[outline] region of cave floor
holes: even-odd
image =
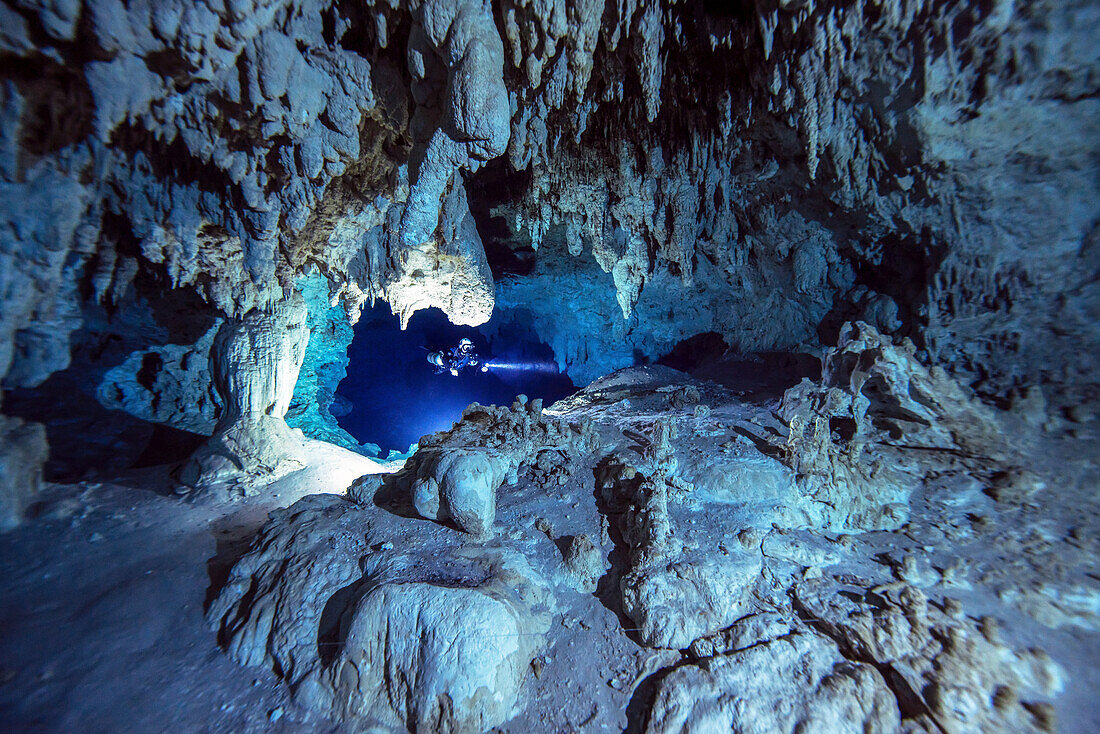
[[[286,689],[269,669],[243,669],[223,654],[203,617],[206,600],[272,510],[316,492],[342,492],[354,478],[379,468],[371,460],[327,444],[310,442],[310,467],[283,478],[262,494],[239,501],[184,501],[172,495],[168,465],[128,473],[113,482],[47,486],[40,517],[0,539],[0,730],[15,732],[194,732],[327,731],[325,723],[314,718],[308,725],[296,724],[281,715],[290,706]]]
[[[38,517],[0,540],[0,729],[24,732],[233,731],[322,732],[342,729],[296,705],[270,668],[241,668],[222,652],[204,618],[204,609],[271,510],[317,492],[341,493],[355,477],[380,469],[371,461],[327,444],[313,443],[311,467],[281,479],[258,496],[238,501],[184,501],[170,494],[169,466],[130,472],[112,482],[49,485]],[[857,534],[839,563],[827,566],[825,574],[864,588],[895,582],[904,556],[920,558],[919,572],[957,568],[954,582],[936,571],[922,587],[934,605],[949,596],[960,600],[971,618],[989,614],[999,619],[1002,639],[1015,648],[1041,647],[1066,671],[1065,691],[1054,700],[1061,732],[1100,731],[1100,711],[1093,693],[1100,685],[1100,574],[1097,567],[1100,515],[1095,488],[1095,435],[1042,439],[1036,446],[1033,470],[1047,480],[1044,494],[1021,502],[994,501],[978,482],[957,474],[931,478],[912,496],[910,521],[899,530]],[[605,581],[595,595],[576,594],[556,615],[536,676],[527,677],[524,709],[499,729],[503,732],[637,731],[659,680],[688,659],[685,652],[643,648],[615,610]],[[549,517],[558,536],[598,531],[600,518],[589,483],[547,493],[521,485],[501,495],[497,518],[503,538],[532,547],[531,557],[555,564],[559,549],[537,523]],[[713,426],[681,442],[681,455],[688,464],[738,434],[728,430],[750,411],[765,423],[774,403],[717,405],[696,423]],[[601,416],[604,431],[614,425],[618,442],[654,418],[624,395],[610,390],[583,408]],[[700,512],[682,516],[678,524],[688,544],[717,543],[732,520]],[[822,540],[805,535],[806,547]]]

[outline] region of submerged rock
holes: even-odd
[[[180,480],[188,488],[205,488],[229,484],[243,494],[257,491],[255,487],[302,466],[300,433],[296,435],[284,421],[304,355],[309,334],[304,303],[299,296],[267,312],[252,312],[243,319],[227,321],[220,327],[211,350],[211,364],[223,408],[212,437],[180,471]]]
[[[900,731],[900,718],[896,700],[874,667],[847,660],[829,639],[806,632],[799,632],[737,652],[703,659],[698,663],[675,669],[661,682],[646,729],[649,734],[726,731],[748,734],[779,734],[793,731],[817,734],[876,734]]]
[[[752,609],[752,588],[758,580],[762,569],[762,560],[758,554],[737,553],[731,556],[708,559],[684,559],[667,565],[635,570],[622,579],[622,600],[624,612],[640,627],[639,637],[648,646],[679,649],[686,648],[695,640],[723,629]]]
[[[496,491],[510,471],[515,471],[515,460],[504,453],[478,449],[455,449],[446,450],[426,449],[416,454],[417,479],[412,489],[412,502],[421,516],[439,521],[453,520],[459,527],[475,536],[484,537],[491,535],[496,512]]]
[[[313,496],[275,514],[234,571],[207,614],[230,654],[242,664],[272,666],[296,691],[297,700],[309,708],[357,726],[447,732],[487,731],[511,716],[528,669],[549,628],[551,599],[545,582],[522,555],[504,547],[465,547],[462,534],[447,530],[398,545],[384,538],[409,537],[417,522],[331,496]]]
[[[496,491],[506,481],[514,483],[522,466],[536,463],[542,451],[553,450],[572,456],[593,450],[595,438],[590,425],[577,424],[544,414],[541,399],[529,402],[521,394],[510,409],[473,404],[464,411],[462,420],[449,431],[422,439],[418,450],[397,478],[397,486],[410,493],[414,506],[421,516],[439,521],[453,520],[461,529],[481,538],[491,535],[496,512]]]
[[[997,641],[995,625],[968,623],[956,602],[930,602],[961,574],[894,547],[902,533],[833,534],[833,524],[850,510],[804,494],[804,481],[785,468],[769,441],[744,440],[744,433],[782,436],[781,411],[741,401],[720,387],[664,368],[639,368],[615,374],[547,410],[520,397],[511,408],[471,405],[453,430],[428,438],[400,473],[360,477],[345,497],[311,497],[273,515],[209,610],[228,653],[243,663],[268,665],[288,683],[300,703],[347,726],[378,730],[481,731],[551,720],[564,729],[582,722],[556,703],[564,681],[602,680],[591,721],[609,724],[617,711],[632,711],[649,731],[879,731],[1042,729],[1039,715],[1064,685],[1065,672],[1040,652],[1020,650]],[[891,487],[887,475],[866,475],[867,512],[888,513]],[[921,453],[906,469],[926,487],[925,473],[951,467]],[[668,395],[689,393],[709,409],[667,414]],[[944,410],[912,430],[947,433],[952,414]],[[966,494],[943,493],[944,504],[965,502]],[[718,468],[743,477],[720,480]],[[629,708],[636,695],[645,707]]]
[[[785,392],[777,413],[789,427],[785,445],[775,441],[777,452],[797,474],[800,488],[813,515],[811,526],[839,531],[895,528],[906,522],[908,497],[932,462],[970,461],[987,468],[1012,457],[1001,426],[991,410],[967,392],[941,369],[927,367],[916,359],[914,346],[908,340],[897,344],[865,323],[845,324],[838,345],[825,353],[820,384],[806,379]]]
[[[795,599],[801,614],[817,622],[820,629],[834,639],[850,658],[869,662],[890,673],[899,704],[926,728],[950,732],[981,731],[1041,732],[1054,730],[1052,721],[1035,713],[1045,707],[1043,700],[1062,691],[1065,672],[1040,649],[1016,650],[999,637],[996,620],[987,617],[978,625],[964,615],[958,601],[948,600],[941,606],[931,603],[923,591],[903,583],[860,598],[841,593],[835,584],[820,580],[795,587]]]
[[[597,589],[599,580],[607,570],[607,565],[604,558],[605,553],[586,533],[571,537],[563,557],[565,570],[571,577],[578,591],[585,593],[594,593]]]
[[[434,579],[430,582],[387,582],[373,587],[346,616],[346,634],[342,647],[324,679],[331,680],[333,708],[343,720],[378,721],[393,728],[429,732],[477,732],[489,730],[510,718],[530,663],[541,646],[549,620],[532,608],[546,592],[539,587],[528,564],[514,554],[501,553],[499,559],[467,557],[464,572],[485,575],[476,586],[447,586],[460,579]]]

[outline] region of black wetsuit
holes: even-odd
[[[473,350],[467,352],[463,352],[460,347],[455,347],[450,350],[450,353],[443,356],[444,366],[438,371],[459,371],[466,366],[475,367],[481,362],[478,356]]]

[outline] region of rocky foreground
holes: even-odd
[[[1075,662],[1096,645],[1098,603],[1094,498],[1086,498],[1093,459],[1066,455],[1057,426],[1031,427],[1022,411],[1002,414],[972,399],[942,372],[921,367],[911,349],[857,322],[825,356],[822,378],[789,388],[779,400],[753,398],[663,367],[632,368],[613,374],[548,409],[521,396],[510,408],[471,405],[453,430],[427,438],[401,472],[362,476],[344,496],[314,495],[275,513],[234,568],[206,615],[228,653],[244,665],[268,667],[286,682],[300,707],[357,731],[594,731],[610,729],[655,732],[1075,731],[1087,718]],[[1051,481],[1083,504],[1048,507]]]

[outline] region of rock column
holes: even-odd
[[[266,310],[254,310],[241,319],[229,319],[220,327],[211,351],[211,366],[215,387],[224,405],[211,439],[196,452],[180,472],[180,480],[187,488],[209,488],[220,486],[245,494],[255,493],[259,487],[304,465],[301,434],[292,430],[284,420],[304,357],[309,334],[306,322],[307,312],[303,299],[298,294]]]
[[[25,422],[18,418],[0,415],[0,531],[12,529],[22,521],[25,509],[33,500],[40,488],[43,466],[48,456],[48,447],[45,428],[41,424]]]

